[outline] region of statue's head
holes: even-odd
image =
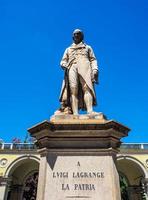
[[[75,44],[80,44],[78,43],[82,42],[83,38],[84,40],[84,35],[82,31],[79,29],[75,29],[73,32],[73,37],[72,37]]]

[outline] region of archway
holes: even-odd
[[[147,177],[147,173],[145,168],[141,162],[135,158],[131,156],[119,156],[117,160],[117,167],[119,172],[120,180],[120,187],[121,185],[121,178],[123,182],[123,179],[126,180],[126,184],[124,185],[125,189],[123,193],[126,195],[127,195],[127,199],[132,200],[142,200],[143,187],[142,189],[141,185],[141,180],[145,180]],[[121,190],[121,195],[123,195],[122,192],[122,187]],[[122,196],[122,199],[124,199],[124,196]]]
[[[5,177],[7,177],[12,180],[7,188],[7,189],[5,197],[5,200],[26,200],[25,197],[25,192],[27,186],[28,191],[32,190],[33,188],[37,189],[37,181],[35,178],[33,181],[33,177],[37,176],[39,169],[39,160],[37,157],[33,156],[22,156],[15,160],[8,168],[6,172]],[[26,183],[30,182],[29,181],[29,177],[32,182],[30,185]],[[32,193],[32,196],[36,198],[36,194]]]

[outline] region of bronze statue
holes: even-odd
[[[96,105],[96,98],[94,88],[94,83],[98,83],[98,70],[97,61],[93,52],[92,48],[83,42],[84,36],[83,32],[81,30],[77,29],[73,32],[73,39],[74,43],[69,47],[65,50],[63,57],[60,64],[63,70],[64,68],[65,72],[65,76],[64,78],[60,96],[61,107],[58,112],[61,113],[78,115],[78,111],[79,109],[86,110],[88,114],[92,114],[93,112],[93,105]]]

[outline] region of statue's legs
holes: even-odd
[[[79,75],[78,74],[77,67],[76,65],[72,65],[69,71],[69,80],[71,95],[71,102],[73,114],[77,115],[78,113],[78,85],[80,80],[80,82],[83,90],[84,96],[84,100],[86,107],[88,115],[89,113],[90,115],[93,111],[93,98],[90,90],[83,78]]]
[[[88,115],[89,113],[90,115],[93,111],[93,98],[91,92],[89,88],[82,77],[80,77],[80,83],[81,83],[84,95],[84,100],[86,107]]]
[[[77,93],[77,88],[71,88],[71,98],[72,110],[74,115],[78,115],[78,100],[77,95],[78,91]]]
[[[78,115],[78,74],[76,65],[72,65],[69,71],[69,80],[71,95],[71,100],[72,110],[74,115]]]

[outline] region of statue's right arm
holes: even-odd
[[[67,68],[67,66],[69,58],[68,53],[68,49],[66,49],[63,56],[61,61],[60,64],[63,69]]]

